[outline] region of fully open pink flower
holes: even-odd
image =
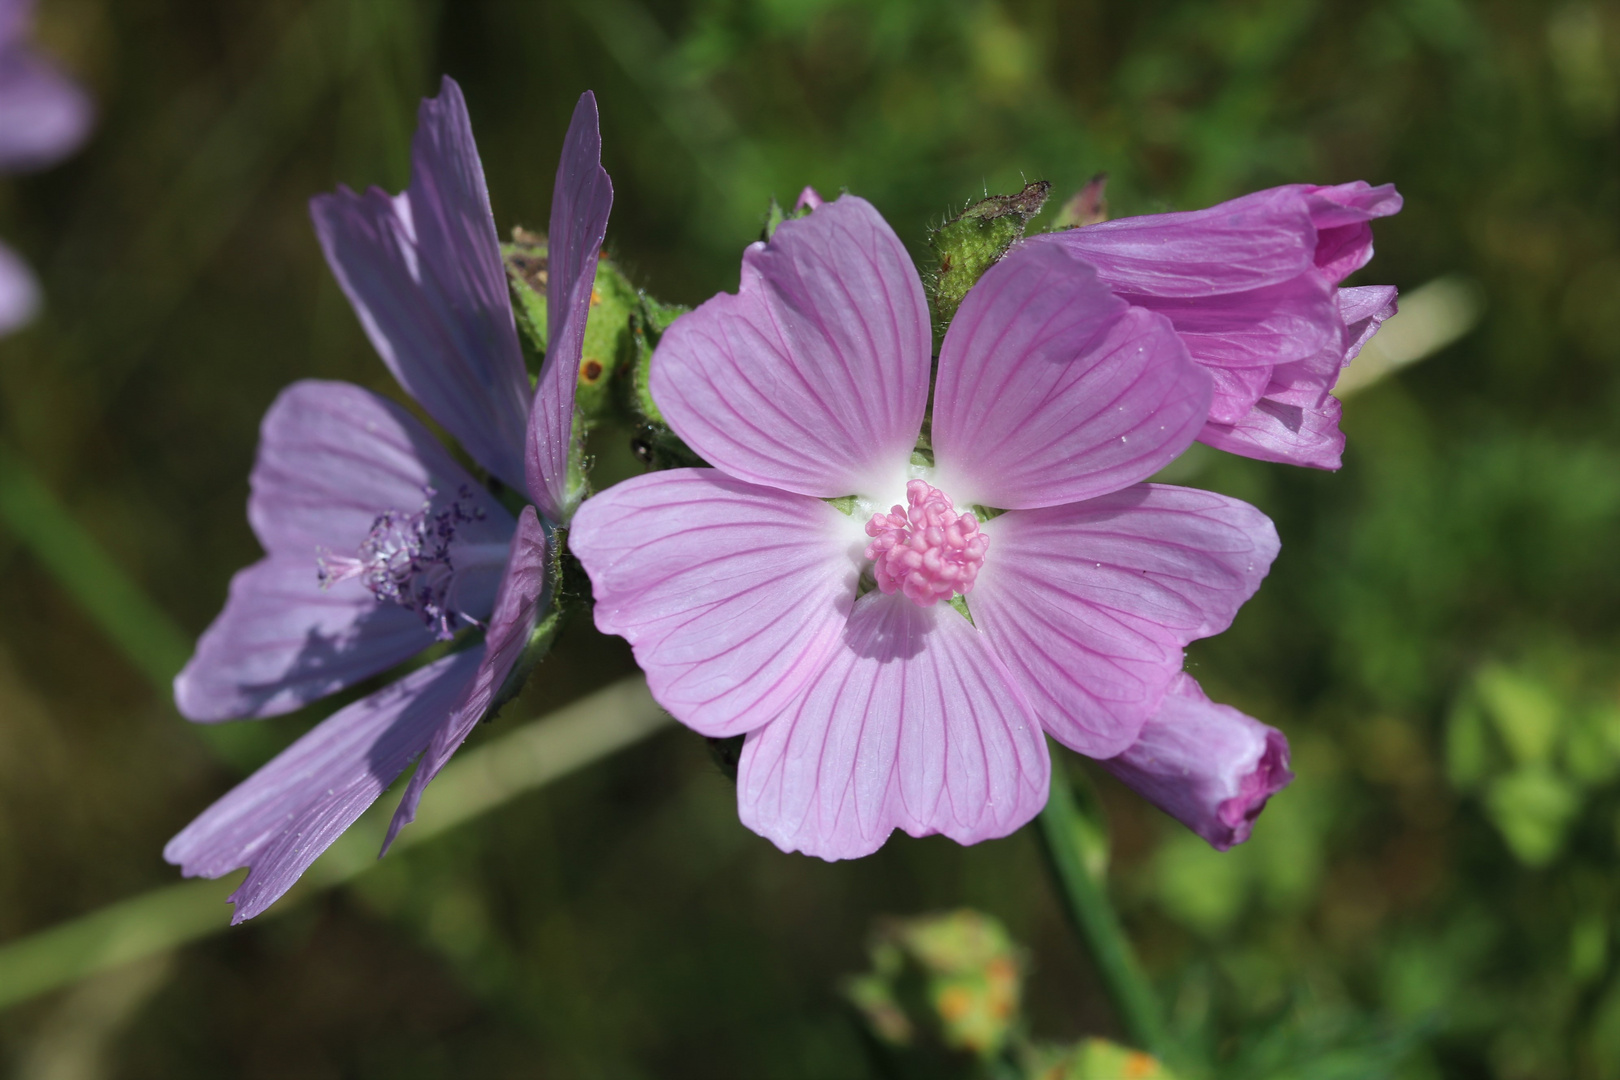
[[[1208,492],[1139,483],[1184,450],[1206,421],[1211,387],[1166,318],[1119,300],[1080,257],[1061,245],[1025,245],[992,268],[965,299],[941,346],[931,428],[932,466],[913,459],[930,392],[930,325],[921,282],[900,240],[867,202],[845,195],[746,250],[738,295],[721,294],[674,323],[652,361],[651,391],[674,431],[715,468],[674,470],[637,477],[584,503],[569,542],[592,578],[597,627],[629,639],[657,700],[686,725],[713,737],[747,733],[737,778],[741,819],[781,847],[835,859],[873,852],[895,828],[972,842],[1012,832],[1045,805],[1050,767],[1042,731],[1096,758],[1130,748],[1180,672],[1185,643],[1223,630],[1267,571],[1278,545],[1272,524],[1251,506]]]
[[[1197,361],[1215,379],[1209,422],[1199,440],[1248,457],[1333,469],[1339,467],[1344,439],[1338,428],[1340,405],[1329,393],[1342,369],[1396,307],[1393,286],[1339,288],[1341,281],[1372,259],[1371,220],[1399,212],[1401,201],[1393,186],[1358,182],[1328,187],[1294,184],[1258,192],[1202,210],[1124,218],[1033,238],[1070,249],[1095,266],[1101,279],[1126,301],[1167,315]]]

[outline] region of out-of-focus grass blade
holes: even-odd
[[[395,852],[428,840],[527,791],[534,790],[652,734],[671,721],[650,695],[640,675],[616,682],[539,720],[458,755],[431,785],[416,822],[403,831],[393,847]],[[229,909],[223,901],[234,885],[223,881],[195,881],[164,887],[114,904],[0,947],[0,1008],[6,1008],[97,973],[228,929]],[[391,800],[382,799],[311,867],[297,887],[259,918],[272,918],[327,888],[343,884],[372,867],[393,809]]]
[[[185,634],[134,584],[66,510],[24,460],[0,444],[0,521],[20,540],[140,671],[164,693],[191,653],[191,643]]]

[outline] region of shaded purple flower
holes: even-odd
[[[32,49],[25,38],[33,7],[32,0],[0,0],[0,173],[26,172],[51,166],[75,151],[87,136],[95,114],[88,95],[48,59]],[[38,286],[26,265],[5,246],[0,244],[0,335],[10,332],[32,320],[41,302]]]
[[[1195,361],[1209,370],[1215,383],[1209,419],[1199,441],[1245,456],[1329,469],[1340,467],[1339,403],[1329,393],[1342,369],[1396,306],[1393,287],[1340,289],[1340,282],[1372,258],[1371,220],[1399,212],[1402,200],[1391,185],[1375,187],[1359,182],[1330,187],[1291,185],[1258,192],[1204,210],[1125,218],[1031,238],[1034,244],[1052,243],[1076,252],[1096,267],[1100,278],[1131,304],[1160,312],[1170,318]]]
[[[1248,839],[1254,822],[1270,797],[1292,782],[1287,741],[1282,733],[1230,707],[1211,702],[1193,677],[1183,673],[1172,683],[1157,714],[1144,724],[1136,742],[1121,754],[1100,763],[1112,774],[1222,852]]]
[[[1046,801],[1050,765],[1042,730],[1090,756],[1113,757],[1131,746],[1181,670],[1184,645],[1224,629],[1267,571],[1278,546],[1270,521],[1248,505],[1208,492],[1139,483],[1187,447],[1208,416],[1210,383],[1164,317],[1117,299],[1083,260],[1062,245],[1025,245],[992,268],[968,294],[943,341],[934,393],[931,466],[913,457],[930,392],[930,322],[921,282],[902,244],[870,204],[849,195],[779,226],[771,241],[746,250],[738,294],[720,294],[672,325],[652,361],[651,390],[670,427],[715,468],[673,470],[632,478],[582,506],[569,542],[592,578],[597,627],[628,638],[656,699],[685,724],[711,737],[747,733],[737,776],[741,820],[782,847],[834,859],[873,852],[895,828],[972,842],[1013,832]]]
[[[532,486],[525,483],[531,413],[572,412],[574,382],[546,378],[556,368],[578,370],[580,340],[559,335],[549,350],[536,399],[523,364],[483,176],[460,89],[447,77],[439,97],[421,104],[410,187],[402,194],[340,192],[311,200],[312,216],[328,260],[380,355],[402,384],[493,476],[535,497],[516,519],[406,410],[352,384],[304,381],[285,390],[266,416],[251,484],[249,519],[267,556],[234,577],[226,605],[175,682],[177,706],[190,720],[209,721],[284,713],[402,663],[432,643],[470,627],[483,629],[483,641],[427,665],[331,716],[202,814],[165,847],[165,857],[188,874],[215,877],[247,864],[233,922],[253,917],[281,895],[419,754],[423,757],[395,815],[388,842],[412,819],[422,791],[501,692],[546,604],[547,552],[564,517],[549,495],[557,465],[545,458]],[[583,321],[612,194],[602,167],[595,100],[586,92],[574,113],[554,194],[551,274],[558,296],[554,326]]]

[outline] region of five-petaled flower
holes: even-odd
[[[283,713],[380,673],[470,626],[483,629],[483,641],[433,661],[328,718],[202,814],[166,846],[164,855],[190,875],[216,877],[248,865],[233,921],[251,918],[280,896],[419,754],[423,757],[394,817],[387,842],[412,818],[423,789],[486,712],[519,658],[547,600],[548,549],[578,500],[568,483],[577,366],[594,273],[611,202],[593,95],[582,95],[566,137],[552,202],[548,293],[551,339],[535,390],[524,367],[483,175],[461,91],[446,77],[440,97],[422,102],[409,189],[395,197],[377,189],[318,196],[310,207],[327,258],[379,354],[403,387],[497,480],[532,500],[516,518],[404,409],[354,385],[310,380],[288,387],[266,415],[251,483],[248,518],[268,554],[233,579],[228,602],[175,682],[176,701],[187,718],[206,722]]]
[[[1272,523],[1251,506],[1214,493],[1142,482],[1184,450],[1207,423],[1212,384],[1166,316],[1126,302],[1067,244],[1018,246],[970,291],[940,344],[926,454],[916,452],[931,394],[930,324],[922,284],[901,242],[869,203],[848,195],[787,223],[744,255],[739,293],[715,296],[667,330],[652,361],[651,390],[671,428],[712,466],[637,476],[583,505],[569,541],[592,579],[597,627],[628,638],[656,699],[685,724],[709,736],[747,735],[738,769],[740,817],[781,847],[835,859],[873,852],[895,828],[972,842],[1012,832],[1045,805],[1050,766],[1043,732],[1094,758],[1130,751],[1182,682],[1183,646],[1224,629],[1266,573],[1278,547]]]

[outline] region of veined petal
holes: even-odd
[[[1267,367],[1304,359],[1339,341],[1342,326],[1336,289],[1317,275],[1304,274],[1289,281],[1239,293],[1194,297],[1161,297],[1121,294],[1128,302],[1160,313],[1169,318],[1195,362],[1212,367],[1229,368]]]
[[[368,533],[378,515],[388,510],[412,511],[422,506],[431,490],[439,500],[465,500],[483,516],[463,526],[457,534],[475,542],[501,542],[510,537],[514,525],[511,515],[451,457],[434,436],[403,408],[361,387],[336,381],[301,380],[283,390],[263,419],[257,458],[250,478],[249,521],[267,552],[305,557],[312,568],[320,548],[350,554]]]
[[[670,426],[703,458],[737,478],[815,497],[886,493],[898,485],[918,435],[928,395],[931,329],[921,282],[905,248],[876,210],[867,201],[848,194],[801,219],[782,222],[769,244],[754,244],[745,251],[739,293],[718,295],[676,321],[665,334],[652,361],[651,391]]]
[[[1248,412],[1229,425],[1210,421],[1200,433],[1197,440],[1217,449],[1256,459],[1331,470],[1340,468],[1345,439],[1339,427],[1343,406],[1327,390],[1337,376],[1324,377],[1318,364],[1302,362],[1277,368],[1266,391]]]
[[[901,596],[873,592],[858,601],[841,644],[824,669],[794,704],[764,727],[749,733],[738,767],[738,793],[740,820],[784,849],[836,860],[874,852],[897,827],[916,837],[939,833],[965,844],[1010,834],[1040,811],[1048,795],[1049,761],[1041,731],[1008,671],[969,622],[945,604],[922,608]]]
[[[1335,285],[1369,262],[1373,254],[1373,237],[1369,222],[1374,219],[1395,214],[1402,208],[1402,200],[1392,184],[1373,187],[1362,180],[1329,187],[1307,186],[1306,190],[1313,222],[1318,230],[1314,260],[1318,278]]]
[[[225,607],[199,639],[194,653],[174,682],[176,706],[183,716],[197,723],[270,716],[291,711],[406,660],[434,642],[434,635],[420,616],[396,604],[379,602],[357,579],[339,582],[324,590],[319,584],[315,559],[281,555],[262,560],[234,575]]]
[[[399,804],[382,847],[385,853],[403,826],[413,821],[426,786],[430,783],[476,725],[482,721],[523,652],[537,621],[546,584],[548,546],[545,527],[539,520],[534,506],[523,508],[486,633],[483,656],[463,698],[435,732]]]
[[[311,199],[311,215],[327,260],[381,358],[406,390],[482,465],[510,486],[524,491],[524,445],[531,393],[516,334],[509,293],[484,180],[463,97],[455,81],[445,77],[439,98],[422,101],[413,149],[411,186],[397,199],[374,187],[361,196],[345,188]]]
[[[554,524],[566,523],[574,508],[568,486],[568,465],[573,439],[575,400],[585,330],[596,269],[612,203],[612,182],[600,163],[601,143],[595,94],[587,91],[579,98],[566,135],[554,185],[549,229],[547,285],[548,345],[531,411],[525,457],[528,491],[543,515]]]
[[[1272,522],[1249,505],[1208,491],[1144,484],[1082,503],[1002,514],[982,526],[991,539],[988,556],[968,600],[975,621],[1020,682],[1044,728],[1065,745],[1093,757],[1112,757],[1131,745],[1181,667],[1186,643],[1221,632],[1257,588],[1279,549]]]
[[[30,269],[10,248],[0,243],[0,336],[23,327],[37,315],[41,301],[39,287]]]
[[[365,811],[423,748],[466,690],[483,656],[481,648],[449,655],[329,717],[214,804],[166,845],[164,859],[181,867],[184,875],[216,878],[246,865],[248,877],[229,899],[237,905],[232,924],[257,915],[288,890],[315,859]]]
[[[592,579],[597,628],[629,639],[655,699],[680,721],[709,736],[733,735],[759,727],[793,700],[837,645],[854,599],[865,538],[859,523],[821,500],[746,483],[711,469],[676,469],[632,478],[586,501],[577,513],[568,543]]]
[[[1212,703],[1192,677],[1183,673],[1174,680],[1158,713],[1143,726],[1138,740],[1122,754],[1099,763],[1139,794],[1188,827],[1221,852],[1248,839],[1254,823],[1270,797],[1292,782],[1289,747],[1284,734],[1226,705]]]
[[[1343,362],[1346,367],[1357,356],[1366,343],[1374,336],[1385,321],[1398,311],[1397,290],[1394,286],[1367,286],[1338,289],[1338,300],[1341,316],[1346,328],[1347,345]]]
[[[1167,318],[1127,305],[1098,280],[1092,268],[1066,247],[1026,244],[992,267],[966,296],[942,344],[931,432],[941,486],[958,504],[974,503],[1003,508],[1024,508],[1073,502],[1119,489],[1150,476],[1188,446],[1208,415],[1211,395],[1210,377],[1191,361]]]
[[[0,50],[0,172],[16,172],[48,167],[70,154],[82,144],[94,120],[94,107],[85,91],[47,59],[23,46]]]
[[[1122,218],[1033,238],[1032,243],[1054,243],[1073,250],[1094,265],[1105,284],[1124,292],[1171,297],[1205,296],[1250,290],[1287,281],[1311,268],[1317,239],[1304,184],[1264,190],[1202,210]]]

